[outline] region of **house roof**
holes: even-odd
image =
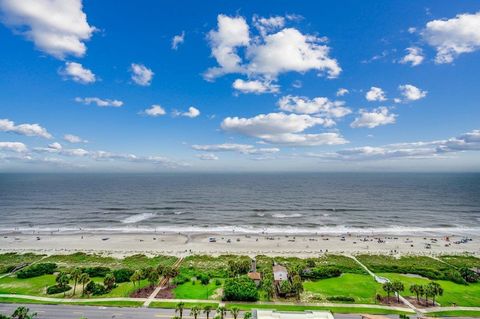
[[[273,268],[273,272],[288,272],[286,268],[287,267],[285,267],[281,265],[274,265]]]
[[[261,280],[261,274],[258,272],[250,272],[247,274],[250,279],[255,280]]]

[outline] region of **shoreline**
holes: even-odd
[[[187,233],[156,233],[151,234],[139,233],[117,233],[39,234],[1,233],[0,238],[0,252],[31,252],[48,255],[57,254],[68,254],[77,252],[98,253],[118,257],[122,257],[136,254],[184,256],[196,254],[218,255],[227,254],[247,255],[252,257],[257,255],[306,257],[322,255],[328,253],[352,255],[359,254],[414,255],[424,255],[433,256],[447,254],[468,254],[480,256],[480,235],[467,237],[461,236],[436,236],[420,234],[412,236],[400,235],[372,235],[358,234],[336,235],[315,235],[231,234],[211,232],[207,233]],[[211,238],[215,238],[215,242],[211,242]]]

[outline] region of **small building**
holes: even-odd
[[[290,312],[286,312],[270,310],[258,310],[254,309],[252,312],[253,319],[335,319],[331,312],[327,311],[316,311]]]
[[[247,274],[247,275],[250,279],[254,281],[257,286],[259,286],[261,282],[261,274],[258,272],[252,272],[252,271]]]
[[[279,282],[288,280],[288,272],[286,268],[286,267],[279,265],[274,265],[273,268],[273,272],[274,280],[275,282]]]

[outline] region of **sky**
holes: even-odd
[[[196,1],[0,0],[0,172],[114,172],[371,171],[409,171],[480,172],[480,1],[283,1]]]

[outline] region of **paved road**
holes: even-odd
[[[132,308],[107,307],[89,306],[63,305],[41,305],[32,304],[28,305],[24,305],[34,312],[38,313],[38,319],[78,319],[83,317],[90,319],[171,319],[175,314],[173,309]],[[23,306],[20,304],[0,304],[0,314],[10,315],[18,306]],[[335,315],[335,318],[342,319],[360,319],[360,315],[350,314],[352,315]],[[192,319],[187,309],[183,318],[188,319]],[[197,319],[206,319],[203,315]],[[393,316],[390,318],[398,318],[398,316]],[[239,318],[243,318],[242,314]]]

